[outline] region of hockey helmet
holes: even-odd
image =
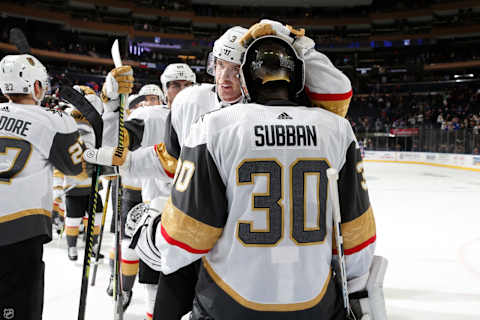
[[[278,36],[268,35],[256,39],[247,47],[241,67],[240,76],[243,94],[249,102],[252,98],[254,83],[263,85],[269,82],[276,81],[287,81],[290,95],[293,98],[299,95],[304,88],[305,80],[305,68],[303,59],[299,57],[296,51],[291,44]]]
[[[213,50],[209,54],[207,61],[207,66],[206,70],[209,75],[215,76],[215,63],[217,58],[220,59],[237,64],[242,64],[243,55],[246,49],[237,41],[242,38],[242,37],[248,30],[242,27],[236,26],[229,29],[219,38],[214,42]]]
[[[6,55],[0,62],[0,84],[2,93],[7,95],[10,94],[31,94],[34,100],[38,102],[38,103],[42,101],[45,95],[50,89],[49,77],[46,69],[40,61],[32,55],[26,54],[22,54],[20,55]],[[42,87],[45,91],[40,99],[35,98],[34,85],[36,80],[40,81]]]
[[[160,102],[163,103],[165,99],[164,93],[162,91],[158,85],[152,84],[146,84],[148,85],[144,85],[140,90],[138,94],[140,96],[146,96],[151,95],[158,96]]]
[[[168,82],[179,80],[183,80],[191,82],[196,84],[196,75],[188,65],[183,63],[174,63],[168,65],[165,69],[160,78],[164,92],[168,91],[167,90],[167,86]]]

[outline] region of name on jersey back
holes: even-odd
[[[256,125],[253,127],[255,136],[254,145],[256,147],[313,147],[317,146],[317,131],[315,125],[287,125],[277,124],[275,125]]]
[[[0,131],[4,131],[9,132],[26,137],[28,132],[30,128],[28,127],[32,124],[31,122],[6,116],[0,116]]]

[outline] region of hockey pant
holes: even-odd
[[[0,319],[11,319],[34,320],[42,319],[44,292],[44,276],[45,266],[42,260],[43,252],[43,240],[40,236],[17,243],[0,247],[0,255],[2,259],[0,266]]]
[[[76,247],[79,231],[79,226],[82,221],[83,217],[88,213],[89,199],[89,195],[72,196],[68,195],[66,197],[66,213],[65,226],[66,230],[67,240],[68,247]],[[94,244],[97,242],[101,224],[103,209],[102,199],[97,192],[97,201],[95,218],[95,222],[93,234],[94,238]]]
[[[195,289],[198,278],[198,274],[201,261],[199,260],[182,268],[173,273],[166,275],[160,272],[159,274],[158,285],[153,315],[155,320],[176,320],[181,319],[181,317],[192,310],[192,306],[195,294]]]

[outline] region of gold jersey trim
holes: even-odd
[[[212,248],[224,229],[213,227],[193,218],[174,206],[170,198],[169,198],[163,211],[161,223],[162,226],[170,237],[177,241],[187,245],[192,248],[198,250],[208,250]]]
[[[303,310],[311,308],[315,306],[321,301],[325,294],[331,279],[332,272],[331,269],[326,279],[322,289],[318,295],[312,299],[304,302],[288,304],[263,304],[250,301],[246,299],[239,294],[235,291],[224,281],[221,278],[213,269],[210,265],[205,257],[203,257],[202,260],[204,266],[210,276],[220,288],[224,291],[238,303],[244,307],[258,311],[282,312],[291,311],[296,311]]]
[[[142,187],[138,187],[127,185],[122,185],[123,188],[126,189],[134,191],[142,191]]]
[[[335,101],[324,101],[312,99],[311,100],[312,103],[317,106],[323,108],[336,114],[344,118],[348,111],[351,98],[349,98],[345,100]]]
[[[165,170],[169,173],[173,175],[175,173],[177,165],[177,159],[170,155],[167,151],[164,143],[160,143],[160,144],[155,145],[154,149],[161,164],[164,169]]]
[[[341,223],[342,232],[344,247],[345,250],[351,249],[356,247],[364,243],[376,235],[376,226],[372,208],[371,209],[371,205],[362,215],[355,219],[351,221],[345,223]],[[336,241],[333,235],[333,240],[332,247],[336,249]]]
[[[51,218],[51,212],[41,208],[36,208],[38,209],[32,209],[24,210],[14,213],[3,216],[0,217],[0,223],[3,223],[22,218],[27,216],[38,215],[44,215],[50,218]]]

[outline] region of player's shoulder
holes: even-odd
[[[201,84],[195,84],[184,89],[177,94],[173,102],[172,110],[179,106],[204,103],[206,99],[207,100],[215,96],[215,89],[213,84],[208,84],[205,83]]]
[[[11,113],[12,115],[20,117],[25,120],[30,122],[35,125],[41,126],[52,131],[63,133],[68,133],[76,130],[76,124],[74,119],[70,115],[65,112],[60,110],[41,107],[37,105],[33,105],[10,103],[3,103],[0,109],[7,113]]]

